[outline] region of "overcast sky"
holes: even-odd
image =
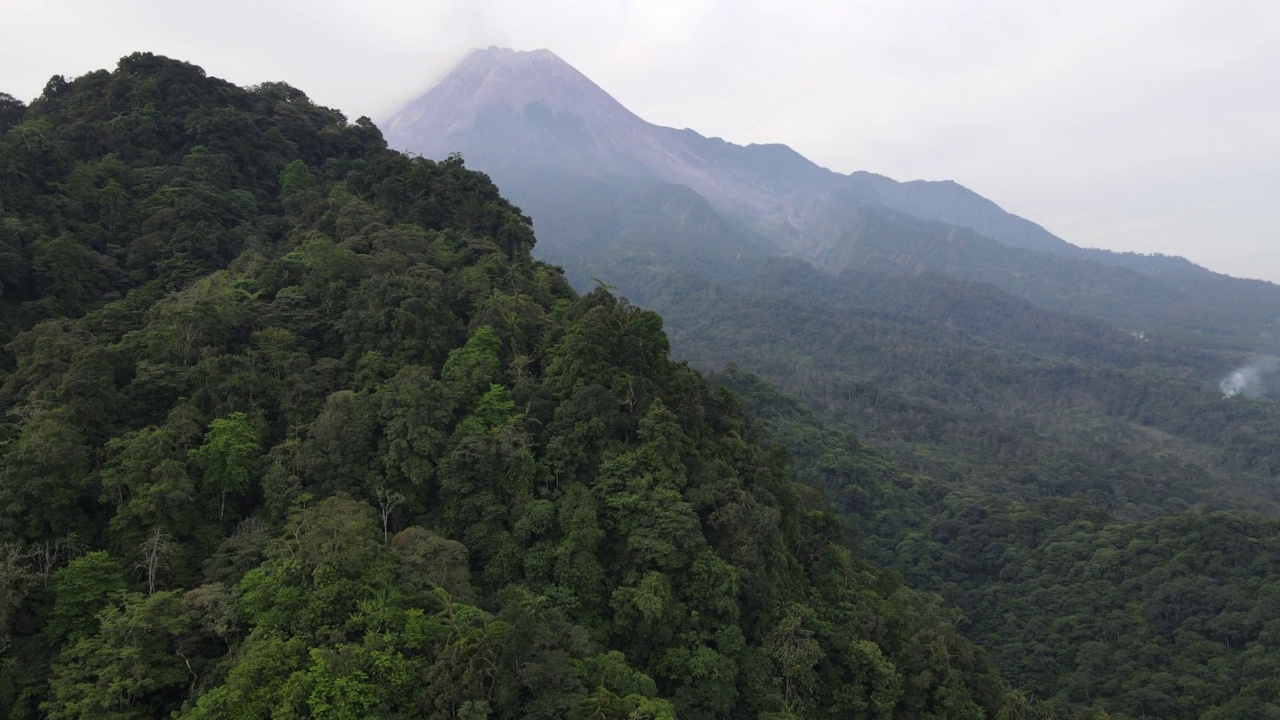
[[[1178,254],[1218,271],[1280,282],[1280,2],[1273,0],[876,0],[648,0],[335,1],[0,0],[0,90],[30,101],[53,74],[80,75],[140,49],[182,58],[241,85],[281,79],[351,116],[383,117],[425,90],[471,47],[550,48],[646,120],[740,143],[781,141],[834,171],[870,170],[898,179],[953,179],[1080,246]]]

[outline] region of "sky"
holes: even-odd
[[[784,142],[824,167],[841,172],[868,170],[901,180],[954,180],[1080,246],[1181,255],[1221,273],[1280,282],[1280,4],[1273,0],[771,0],[362,0],[306,0],[0,0],[0,91],[31,101],[55,73],[74,78],[139,49],[181,58],[240,85],[283,80],[350,117],[384,118],[426,90],[471,48],[498,45],[524,50],[549,48],[646,120],[736,142]]]

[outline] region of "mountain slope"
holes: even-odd
[[[368,121],[350,122],[282,83],[241,89],[184,62],[138,53],[108,71],[54,83],[0,138],[0,153],[21,183],[0,212],[7,252],[23,260],[3,298],[5,372],[0,395],[0,705],[13,720],[103,718],[651,719],[878,717],[977,718],[1022,709],[977,648],[957,634],[954,612],[858,556],[848,529],[815,492],[791,482],[785,452],[766,452],[736,399],[670,358],[662,319],[601,289],[577,296],[557,269],[533,259],[530,221],[484,176],[451,159],[440,163],[389,152]],[[673,213],[697,212],[695,201],[663,196]]]
[[[783,145],[738,145],[644,122],[549,51],[521,52],[492,48],[474,51],[442,83],[383,123],[392,146],[440,159],[458,150],[475,166],[491,174],[510,195],[537,217],[546,215],[535,179],[551,173],[617,184],[639,181],[688,186],[731,223],[749,229],[740,249],[728,248],[726,258],[761,249],[758,240],[766,239],[773,254],[801,257],[833,272],[878,261],[862,252],[867,240],[865,215],[875,216],[873,238],[896,255],[912,259],[900,271],[949,271],[930,258],[943,242],[957,257],[962,276],[991,282],[1051,309],[1092,314],[1139,331],[1166,330],[1205,346],[1271,351],[1280,343],[1280,289],[1270,283],[1234,280],[1175,258],[1086,250],[1072,245],[953,182],[897,181],[864,172],[842,175],[821,168]],[[558,229],[544,234],[546,251],[556,253],[560,241]],[[922,239],[921,220],[946,225]],[[956,237],[987,237],[997,245],[956,241]],[[998,268],[987,278],[977,269],[990,266]]]
[[[970,621],[965,630],[991,650],[996,664],[1037,700],[1037,716],[1091,720],[1100,717],[1214,719],[1269,717],[1280,711],[1274,690],[1280,646],[1280,603],[1280,525],[1276,520],[1236,513],[1176,512],[1149,520],[1123,521],[1088,498],[1024,500],[947,491],[945,483],[894,466],[856,437],[824,425],[818,417],[751,375],[732,367],[714,379],[739,391],[771,436],[794,452],[799,481],[821,489],[855,518],[872,544],[913,582],[941,588],[945,597],[959,606]]]
[[[1126,716],[1209,717],[1260,716],[1274,709],[1264,656],[1273,647],[1268,603],[1244,598],[1277,577],[1274,559],[1243,548],[1229,568],[1188,566],[1178,558],[1215,558],[1222,525],[1239,525],[1226,536],[1273,537],[1274,522],[1247,515],[1280,511],[1274,479],[1280,471],[1280,405],[1221,393],[1217,383],[1259,352],[1275,352],[1280,304],[1274,284],[1227,279],[1179,259],[1080,250],[953,183],[901,183],[864,173],[842,176],[823,170],[783,146],[738,146],[692,132],[653,127],[628,113],[601,119],[558,108],[550,95],[519,111],[471,103],[477,122],[442,126],[418,139],[412,122],[389,134],[392,144],[414,150],[459,151],[498,182],[535,220],[541,256],[562,264],[576,285],[600,280],[662,315],[675,353],[706,370],[734,363],[799,398],[816,429],[785,427],[797,401],[752,402],[759,415],[796,453],[796,477],[820,490],[852,519],[870,553],[965,609],[972,629],[998,650],[1002,670],[1032,689],[1058,717],[1096,717],[1102,709]],[[1099,577],[1117,581],[1115,557],[1142,570],[1142,578],[1119,577],[1125,593],[1097,592]],[[723,377],[756,399],[765,394],[731,368]],[[625,129],[635,141],[599,139],[596,125]],[[452,116],[453,108],[426,104],[418,117]],[[1174,548],[1168,538],[1186,528],[1192,537]],[[1159,543],[1160,553],[1146,556],[1146,543]]]
[[[1135,514],[1149,514],[1180,503],[1272,507],[1277,499],[1267,483],[1280,461],[1265,437],[1276,418],[1267,406],[1221,408],[1217,381],[1248,360],[1247,351],[1272,346],[1272,286],[1182,270],[1175,259],[1114,257],[1132,267],[1093,262],[1088,251],[1068,246],[1069,256],[1003,244],[969,229],[909,214],[964,216],[976,222],[999,208],[953,183],[899,183],[863,172],[845,178],[821,169],[783,146],[739,146],[645,123],[552,54],[492,49],[473,53],[454,74],[394,123],[401,144],[429,129],[420,149],[461,147],[535,217],[544,257],[563,265],[576,284],[600,280],[666,315],[677,351],[707,369],[734,360],[888,446],[899,461],[998,490],[1021,494],[1090,492],[1114,507],[1137,501]],[[767,260],[785,250],[760,221],[726,210],[724,187],[766,198],[776,210],[793,201],[806,204],[788,223],[805,231],[810,247],[799,255],[828,272]],[[983,227],[1031,246],[1053,244],[1039,227],[1004,213]],[[1102,454],[1088,443],[1103,428],[1117,440]],[[524,133],[515,145],[494,129]],[[1083,482],[1082,466],[1100,476]],[[1242,425],[1262,434],[1240,434]]]

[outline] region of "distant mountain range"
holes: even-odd
[[[473,52],[435,88],[390,118],[384,127],[390,144],[437,158],[459,150],[469,162],[499,175],[532,167],[556,168],[607,181],[648,179],[687,186],[708,199],[717,210],[743,221],[775,243],[775,249],[830,266],[840,238],[831,236],[823,222],[831,207],[864,202],[915,217],[966,227],[1010,246],[1077,255],[1082,251],[1033,223],[1004,212],[993,203],[953,182],[898,182],[872,173],[839,174],[819,167],[783,144],[740,146],[687,129],[679,130],[650,124],[629,111],[589,79],[548,50],[528,52],[491,48]]]
[[[471,52],[444,80],[381,124],[392,147],[439,159],[459,151],[469,166],[488,172],[501,188],[536,219],[541,252],[580,280],[585,269],[601,270],[600,257],[633,256],[661,243],[646,227],[696,222],[717,229],[690,239],[701,247],[662,250],[663,261],[705,269],[744,257],[787,256],[801,258],[830,273],[847,269],[907,273],[933,272],[988,283],[1054,310],[1094,315],[1134,331],[1166,331],[1202,345],[1248,352],[1275,349],[1280,311],[1280,287],[1265,282],[1231,279],[1176,257],[1113,252],[1079,248],[952,181],[897,181],[865,171],[844,175],[820,167],[783,144],[740,145],[646,122],[549,50],[523,52],[493,47]]]

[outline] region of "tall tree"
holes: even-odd
[[[260,449],[256,434],[245,413],[236,412],[225,417],[214,420],[205,435],[203,444],[190,452],[191,459],[203,468],[205,488],[219,493],[219,523],[224,521],[227,493],[246,493],[250,488],[253,471]]]

